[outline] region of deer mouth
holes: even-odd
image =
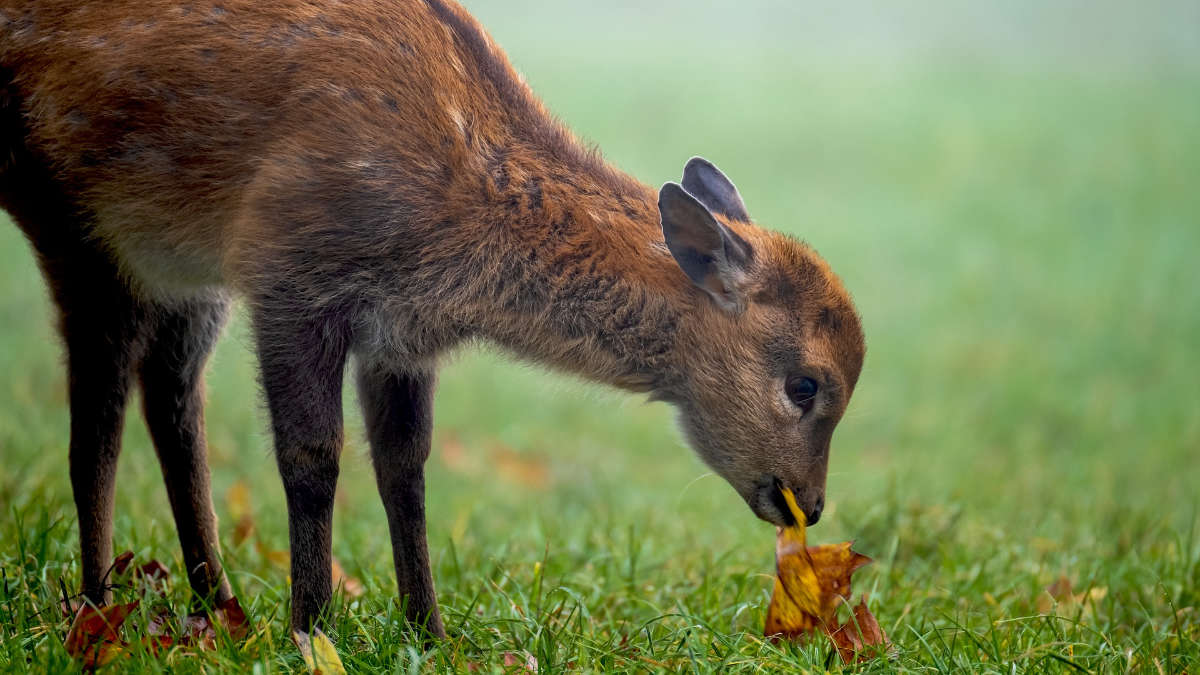
[[[760,519],[778,526],[787,527],[794,526],[796,522],[784,498],[782,490],[782,484],[776,477],[770,477],[761,481],[749,501],[750,508],[755,514]]]

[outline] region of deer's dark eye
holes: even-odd
[[[809,377],[799,376],[792,376],[787,381],[786,386],[786,390],[788,397],[792,403],[806,413],[812,409],[815,402],[815,398],[818,391],[818,385],[816,381]]]

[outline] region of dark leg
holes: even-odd
[[[227,303],[223,297],[207,301],[196,301],[158,310],[152,324],[149,345],[140,370],[143,393],[143,412],[159,458],[182,549],[189,580],[198,604],[223,602],[231,597],[231,591],[220,564],[217,525],[212,502],[204,428],[204,407],[203,368],[225,320]]]
[[[415,626],[423,626],[433,635],[443,637],[445,632],[437,606],[426,541],[423,466],[430,453],[434,378],[433,374],[401,375],[362,366],[358,372],[358,388],[379,489],[387,513],[399,592],[402,602],[407,601],[406,618]]]
[[[331,596],[331,547],[333,503],[343,438],[341,397],[347,334],[339,328],[316,320],[303,322],[291,320],[307,312],[293,309],[271,313],[259,310],[255,318],[262,379],[274,430],[277,460],[286,496],[289,521],[292,587],[291,628],[307,632],[319,622]]]
[[[69,470],[79,520],[83,593],[93,604],[104,604],[112,599],[105,577],[113,561],[112,528],[116,470],[126,405],[134,371],[145,348],[146,309],[127,289],[113,264],[101,253],[78,243],[36,242],[41,256],[40,260],[60,310],[60,329],[67,351],[69,402],[71,412]]]
[[[6,81],[0,83],[0,153],[0,207],[9,212],[33,245],[59,311],[59,328],[66,349],[70,414],[69,470],[79,521],[83,591],[88,600],[99,605],[111,600],[105,576],[112,564],[112,526],[115,476],[127,398],[135,369],[143,351],[146,310],[129,289],[111,258],[91,240],[81,223],[87,221],[55,184],[53,172],[33,158],[23,146],[24,128],[16,93],[5,90]]]

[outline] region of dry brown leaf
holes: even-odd
[[[539,666],[537,659],[532,654],[525,652],[519,654],[514,652],[505,652],[503,655],[503,665],[506,672],[514,672],[537,673]]]
[[[1065,576],[1061,576],[1045,589],[1050,597],[1057,601],[1071,600],[1072,596],[1072,584],[1070,579]]]
[[[241,544],[250,538],[256,530],[255,523],[252,516],[246,514],[236,520],[233,533],[233,541],[235,546]]]
[[[136,600],[129,603],[96,607],[84,604],[77,611],[64,641],[64,647],[71,656],[81,660],[84,669],[94,669],[110,662],[123,652],[126,643],[120,638],[120,628],[130,614],[140,603]]]
[[[182,643],[199,649],[210,650],[216,648],[217,631],[218,627],[229,634],[230,639],[240,641],[249,634],[251,626],[236,597],[232,597],[215,607],[211,614],[199,613],[189,615],[184,621],[181,639]]]
[[[869,660],[874,654],[869,648],[874,647],[886,652],[890,649],[891,643],[868,608],[865,595],[854,609],[852,619],[828,634],[836,647],[844,663],[851,664],[857,661]]]
[[[360,597],[365,594],[365,588],[360,580],[346,574],[343,567],[337,559],[333,557],[332,562],[332,584],[335,589],[340,586],[345,594],[351,597]]]
[[[134,553],[127,550],[116,556],[112,565],[112,573],[119,576],[125,574],[134,558]]]
[[[1075,605],[1084,605],[1086,610],[1088,601],[1098,602],[1107,596],[1107,587],[1092,587],[1081,593],[1074,593],[1073,585],[1069,577],[1064,575],[1057,579],[1047,587],[1037,596],[1036,605],[1039,613],[1048,614],[1055,610],[1056,605],[1064,605],[1069,608]]]

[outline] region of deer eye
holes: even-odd
[[[818,383],[810,377],[798,376],[791,376],[786,383],[786,393],[791,402],[805,413],[811,411],[815,402],[815,397],[818,391]]]

